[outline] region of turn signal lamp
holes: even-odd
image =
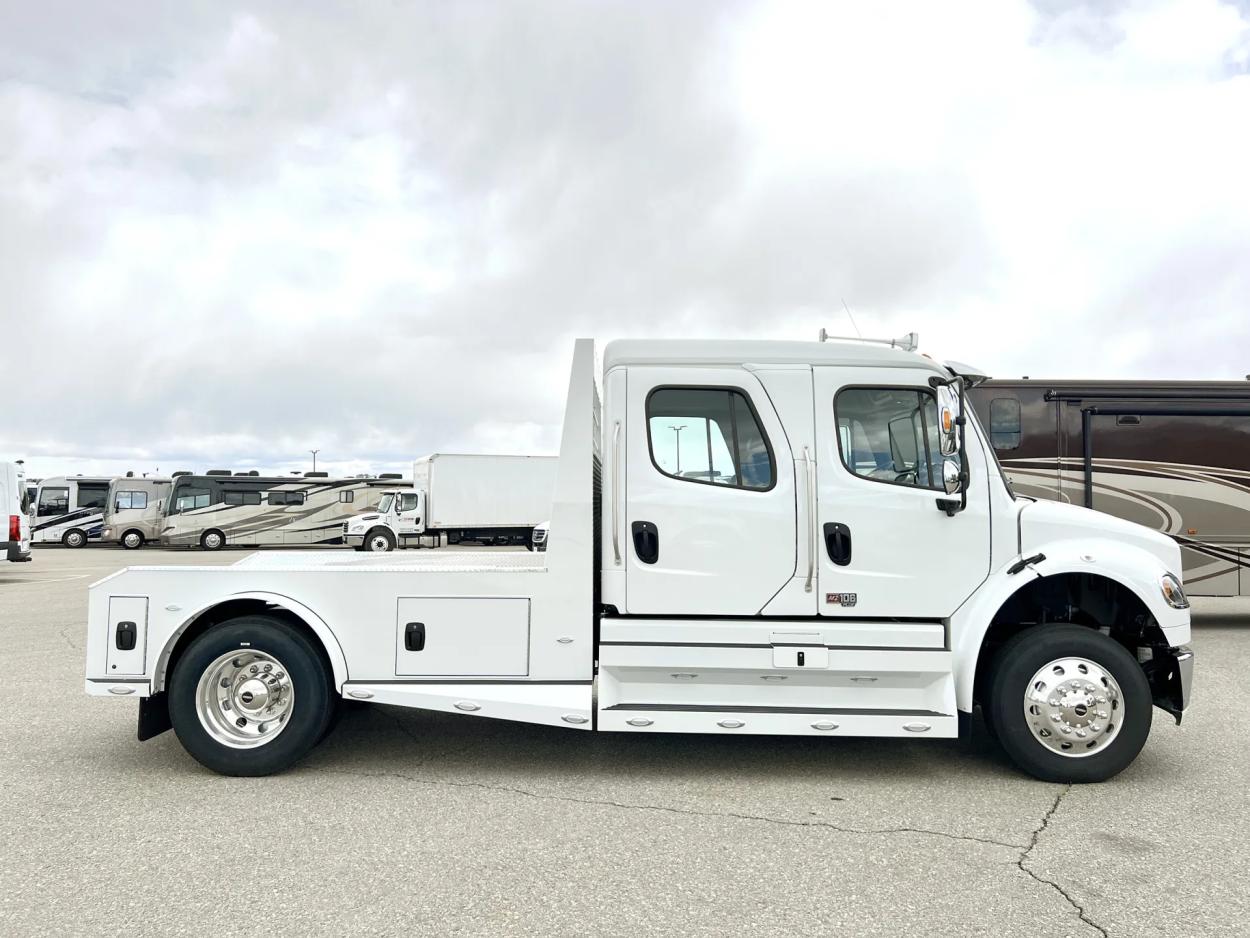
[[[12,542],[16,542],[21,540],[20,525],[20,515],[9,515],[8,540]]]

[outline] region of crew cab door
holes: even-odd
[[[626,613],[637,614],[755,615],[791,580],[796,568],[796,510],[794,465],[784,429],[759,380],[742,368],[634,367],[627,375],[625,514],[616,536],[626,569]]]
[[[937,395],[927,381],[935,373],[922,369],[868,369],[821,367],[813,369],[818,471],[818,528],[812,533],[817,543],[821,615],[862,618],[905,617],[940,619],[949,617],[987,576],[990,560],[990,522],[985,455],[970,423],[967,428],[970,481],[966,509],[949,517],[937,504],[945,499],[939,445]]]

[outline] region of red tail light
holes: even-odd
[[[8,539],[15,542],[21,540],[20,521],[20,515],[9,515],[9,532]]]

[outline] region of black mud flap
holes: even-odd
[[[137,736],[139,741],[144,741],[157,736],[170,729],[172,725],[169,713],[166,693],[162,692],[139,700]]]

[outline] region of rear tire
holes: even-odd
[[[216,551],[222,549],[225,545],[226,541],[224,533],[216,529],[211,529],[204,532],[200,538],[200,548],[207,551]]]
[[[994,665],[987,716],[1006,752],[1021,769],[1044,781],[1067,783],[1101,782],[1113,777],[1131,764],[1144,746],[1151,727],[1153,701],[1147,678],[1134,656],[1116,641],[1092,628],[1067,624],[1029,628],[1013,637],[1001,649]]]
[[[121,542],[122,546],[129,550],[134,550],[142,548],[144,544],[144,537],[139,531],[131,530],[122,535]]]
[[[302,632],[280,620],[258,615],[240,617],[215,626],[193,641],[177,664],[168,686],[169,713],[176,735],[189,754],[207,768],[228,776],[263,776],[284,770],[308,753],[326,733],[335,706],[332,678],[317,648]]]
[[[385,528],[376,528],[369,531],[365,538],[363,549],[369,552],[388,552],[396,549],[396,540],[392,532]]]
[[[62,538],[62,545],[68,548],[78,549],[86,545],[88,539],[86,533],[79,529],[72,529],[64,534]]]

